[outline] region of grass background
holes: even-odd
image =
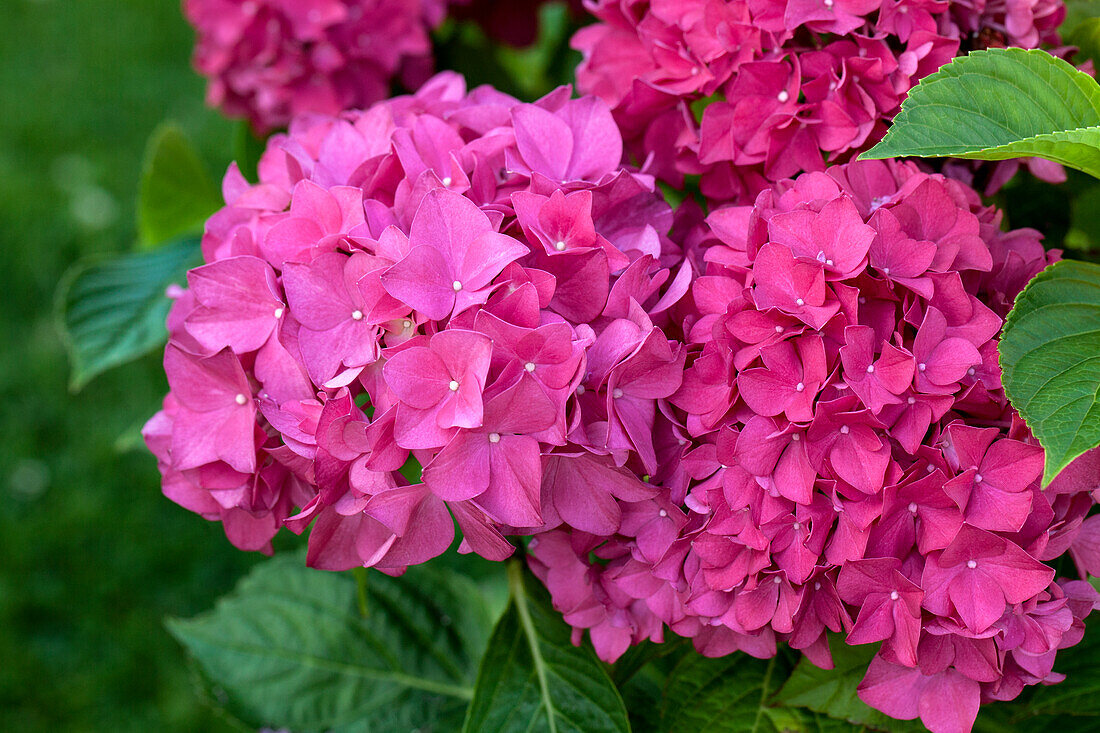
[[[231,157],[238,127],[202,106],[203,82],[188,68],[192,39],[175,0],[0,0],[0,237],[0,591],[0,729],[7,731],[217,731],[229,728],[199,701],[182,651],[163,629],[165,615],[189,616],[210,607],[258,557],[233,550],[219,529],[162,498],[153,459],[142,450],[119,454],[114,441],[154,412],[166,385],[156,354],[101,376],[76,395],[67,391],[68,363],[51,312],[56,283],[67,268],[83,256],[125,251],[135,238],[134,204],[145,140],[161,120],[175,119],[195,142],[214,173],[220,175]],[[1016,225],[1040,225],[1058,242],[1071,226],[1067,191],[1025,182],[1007,193]],[[468,63],[474,56],[452,41],[441,53],[441,65]],[[1100,227],[1092,207],[1080,207],[1086,230]],[[480,71],[500,73],[503,61]],[[534,86],[554,86],[548,77]]]

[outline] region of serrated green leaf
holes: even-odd
[[[1054,264],[1035,277],[1018,297],[1006,320],[999,347],[1002,378],[1007,396],[1045,450],[1046,460],[1043,480],[1044,486],[1079,455],[1100,444],[1100,265],[1066,260]]]
[[[59,326],[69,351],[72,364],[71,389],[78,390],[98,374],[147,353],[163,343],[166,337],[165,322],[171,303],[164,293],[169,284],[184,284],[187,269],[202,263],[197,239],[184,239],[152,251],[80,262],[70,269],[59,285],[56,305]]]
[[[876,159],[905,156],[938,157],[945,156],[989,160],[1036,156],[1046,158],[1100,177],[1100,87],[1093,78],[1043,51],[1010,48],[981,50],[956,59],[922,81],[910,91],[885,138],[859,158]]]
[[[477,662],[484,648],[491,621],[473,583],[453,573],[440,573],[427,566],[414,567],[398,579],[372,572],[367,583],[367,617],[360,614],[355,581],[347,575],[307,569],[299,555],[277,557],[259,566],[211,611],[190,620],[170,620],[169,630],[193,655],[218,696],[235,716],[255,726],[286,727],[298,733],[333,730],[343,733],[418,729],[448,733],[459,726],[469,698]]]
[[[924,730],[923,726],[913,721],[899,721],[871,708],[858,698],[857,688],[878,648],[878,644],[855,646],[846,645],[840,636],[835,636],[830,646],[834,663],[833,670],[824,670],[814,665],[806,658],[801,659],[790,676],[776,695],[774,700],[791,706],[804,707],[831,717],[874,730],[896,732]]]
[[[144,247],[153,247],[180,235],[201,233],[205,220],[222,206],[219,188],[208,172],[195,150],[180,128],[171,122],[156,128],[148,143],[140,188],[138,206],[138,230],[140,244]]]
[[[707,658],[689,649],[669,672],[663,691],[659,730],[663,733],[782,733],[858,733],[862,728],[812,711],[775,702],[772,697],[791,672],[790,655],[784,652],[768,660],[760,660],[738,653],[719,658]]]
[[[463,729],[467,733],[545,732],[550,733],[628,733],[630,729],[623,701],[604,668],[590,648],[571,645],[570,629],[552,607],[549,596],[541,584],[531,581],[519,561],[511,561],[508,570],[512,600],[495,628],[479,670],[475,691]]]

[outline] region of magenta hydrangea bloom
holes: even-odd
[[[270,140],[252,185],[232,166],[223,183],[227,206],[209,220],[202,246],[207,263],[188,274],[189,291],[175,290],[165,362],[171,392],[144,432],[161,468],[167,496],[225,527],[230,539],[241,548],[270,550],[270,539],[282,526],[300,534],[310,526],[308,564],[329,570],[368,565],[393,574],[442,553],[461,529],[463,550],[502,560],[514,550],[505,537],[564,528],[613,535],[626,520],[618,503],[650,500],[658,491],[639,477],[655,472],[667,454],[669,398],[680,388],[686,354],[681,341],[668,338],[673,308],[688,294],[692,271],[668,235],[674,218],[651,178],[621,165],[622,141],[608,108],[598,98],[571,99],[567,87],[529,105],[485,87],[468,92],[461,77],[445,72],[416,93],[338,116],[304,115]],[[423,465],[422,481],[410,482],[402,468]]]
[[[738,651],[769,658],[784,641],[823,668],[833,665],[826,633],[843,633],[848,644],[882,643],[858,691],[865,702],[898,719],[920,718],[935,733],[969,732],[980,703],[1014,698],[1027,685],[1060,681],[1052,669],[1056,650],[1077,643],[1100,595],[1080,580],[1058,579],[1048,563],[1070,549],[1083,572],[1100,567],[1100,530],[1087,515],[1097,493],[1097,452],[1086,454],[1049,487],[1041,491],[1042,451],[1005,399],[996,362],[995,338],[1016,293],[1051,260],[1035,230],[1000,231],[1001,215],[964,184],[906,162],[850,163],[778,183],[762,192],[752,206],[720,208],[692,231],[689,214],[680,222],[686,254],[698,270],[689,301],[677,306],[688,353],[682,385],[666,403],[654,435],[656,466],[646,468],[654,492],[640,497],[615,496],[619,530],[566,524],[531,540],[532,566],[580,640],[586,629],[599,654],[610,662],[641,640],[662,641],[666,629],[693,639],[697,651],[713,657]]]
[[[443,20],[447,0],[184,0],[184,13],[199,35],[193,61],[197,70],[209,79],[207,101],[231,116],[247,117],[258,132],[265,132],[285,126],[295,115],[305,112],[336,114],[344,109],[369,105],[388,96],[394,80],[414,89],[428,77],[432,64],[429,32]]]
[[[602,97],[612,107],[633,155],[661,179],[679,187],[686,176],[701,176],[701,191],[709,201],[751,203],[759,190],[802,171],[822,171],[827,163],[847,161],[882,137],[910,87],[962,52],[992,46],[1059,46],[1057,28],[1066,13],[1061,0],[1007,0],[995,2],[927,2],[915,0],[598,0],[585,4],[599,21],[578,31],[572,45],[585,56],[576,73],[579,90]],[[1065,180],[1061,167],[1044,161],[1028,165],[1032,171],[1050,180]],[[997,166],[988,183],[997,189],[1018,168],[1016,161]],[[970,165],[952,167],[960,176],[973,177]]]

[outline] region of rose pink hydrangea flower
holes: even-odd
[[[1100,604],[1100,596],[1084,581],[1057,578],[1049,562],[1070,550],[1083,572],[1100,567],[1100,528],[1087,517],[1099,489],[1096,451],[1079,460],[1045,490],[1040,488],[1043,452],[1009,405],[1001,388],[995,339],[1015,295],[1051,259],[1034,230],[1001,231],[1001,215],[964,184],[904,163],[870,161],[839,166],[778,183],[760,193],[754,205],[720,208],[682,242],[698,270],[689,301],[678,306],[688,350],[687,368],[654,437],[655,470],[646,469],[657,492],[642,497],[617,497],[618,531],[568,524],[531,539],[532,565],[580,640],[586,629],[598,653],[610,662],[641,640],[662,641],[666,629],[692,639],[699,652],[713,657],[740,651],[769,658],[784,641],[823,668],[833,665],[826,633],[844,633],[848,644],[882,643],[858,690],[863,701],[898,719],[920,718],[935,733],[969,732],[980,703],[1015,698],[1026,685],[1060,681],[1052,666],[1057,651],[1080,641],[1084,617]]]
[[[758,192],[775,182],[805,171],[822,171],[827,163],[847,161],[879,140],[911,87],[957,55],[975,48],[1011,45],[1029,48],[1060,43],[1056,30],[1065,13],[1061,0],[1006,0],[1002,2],[926,2],[922,0],[594,0],[586,5],[599,21],[575,34],[572,44],[585,55],[576,73],[579,90],[599,96],[611,105],[633,155],[661,179],[679,187],[686,176],[701,176],[700,189],[708,201],[751,203]],[[1034,172],[1056,180],[1063,172],[1054,163],[1030,166]],[[1015,163],[999,167],[990,184],[1000,186],[1015,170]]]
[[[259,133],[283,127],[296,115],[307,111],[333,115],[347,108],[367,106],[388,96],[394,80],[413,89],[427,78],[432,67],[429,32],[442,21],[447,0],[184,0],[184,13],[199,35],[193,59],[197,70],[209,80],[207,102],[232,116],[247,117]]]
[[[625,520],[618,503],[645,501],[658,492],[639,477],[656,471],[667,450],[668,399],[681,385],[686,350],[662,330],[674,323],[671,310],[688,292],[693,271],[668,235],[674,219],[651,178],[621,165],[623,143],[607,105],[595,98],[571,99],[568,87],[528,105],[485,87],[468,92],[461,77],[446,72],[429,81],[417,94],[382,102],[362,112],[301,116],[269,142],[253,185],[233,165],[223,183],[226,206],[209,220],[202,246],[206,264],[188,273],[188,290],[174,289],[165,364],[171,391],[144,433],[164,476],[164,491],[174,501],[224,525],[231,542],[242,548],[268,550],[277,530],[310,531],[308,564],[322,568],[376,567],[392,574],[442,553],[461,529],[463,550],[502,560],[514,550],[504,536],[565,528],[613,536]],[[411,481],[401,469],[423,465],[422,480]]]

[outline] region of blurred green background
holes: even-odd
[[[203,83],[188,67],[193,36],[180,14],[178,0],[2,0],[0,8],[0,222],[0,505],[0,729],[7,731],[206,731],[226,728],[196,696],[184,654],[163,628],[165,615],[190,615],[210,607],[258,557],[233,550],[219,529],[162,498],[155,463],[142,449],[120,455],[113,446],[118,436],[154,412],[166,386],[157,354],[101,376],[76,395],[68,393],[68,362],[52,318],[54,289],[62,273],[79,257],[126,250],[134,239],[134,206],[144,146],[153,128],[166,118],[178,121],[219,177],[230,158],[237,127],[203,106]]]

